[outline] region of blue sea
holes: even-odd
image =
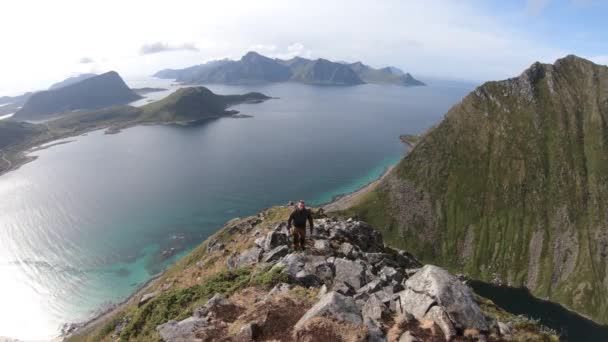
[[[254,86],[230,86],[208,85],[215,93],[228,94],[258,91],[274,98],[263,103],[233,107],[252,118],[224,118],[188,127],[170,125],[133,127],[115,135],[106,135],[99,131],[68,139],[69,143],[54,146],[33,153],[38,159],[0,178],[0,335],[23,339],[47,339],[57,335],[62,323],[83,321],[108,304],[122,301],[141,285],[212,234],[231,218],[251,215],[266,207],[303,199],[314,205],[326,203],[336,196],[351,192],[377,178],[404,155],[406,148],[398,139],[401,134],[422,132],[441,120],[448,109],[474,88],[473,84],[435,81],[426,87],[405,87],[385,85],[365,85],[350,87],[322,87],[288,83]],[[175,86],[166,81],[132,80],[131,86],[167,86],[170,90],[151,94],[137,105],[158,99],[174,90]],[[160,253],[173,247],[178,253],[167,259]]]

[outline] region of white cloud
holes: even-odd
[[[0,22],[0,32],[14,32],[3,36],[3,52],[0,67],[0,89],[10,89],[11,94],[43,87],[76,72],[116,70],[124,76],[151,74],[161,68],[189,66],[213,58],[238,58],[250,49],[276,57],[311,56],[339,60],[360,60],[375,66],[394,65],[414,74],[442,77],[481,80],[504,78],[518,74],[536,60],[551,62],[565,53],[534,38],[533,33],[522,31],[500,13],[489,13],[476,6],[477,1],[429,0],[410,1],[392,0],[375,1],[367,0],[266,0],[262,1],[234,0],[213,1],[176,0],[168,7],[165,2],[137,0],[128,1],[110,0],[96,3],[72,0],[38,1],[22,0],[3,4],[3,13],[9,13]],[[160,50],[170,49],[171,53],[140,54],[139,48],[151,42],[160,42]],[[200,51],[186,51],[175,49],[184,43],[188,42]],[[77,63],[84,53],[96,62],[88,64]],[[27,16],[31,25],[22,26],[21,19]]]
[[[92,63],[95,61],[92,58],[88,57],[82,57],[79,61],[80,64],[87,64]]]
[[[155,43],[145,44],[141,46],[139,51],[141,55],[153,54],[158,53],[174,51],[200,51],[194,44],[188,43],[181,44],[177,45],[171,45],[167,43],[163,42],[153,42]]]

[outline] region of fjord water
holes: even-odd
[[[376,178],[403,155],[405,148],[398,138],[400,134],[421,132],[440,120],[446,111],[473,88],[470,84],[442,83],[423,87],[407,88],[395,86],[317,87],[298,84],[280,84],[252,87],[211,85],[210,89],[222,95],[258,91],[276,98],[260,104],[241,105],[233,108],[254,117],[241,119],[224,118],[188,127],[170,125],[137,127],[110,136],[97,131],[70,140],[75,141],[36,152],[37,160],[0,177],[0,335],[28,339],[42,339],[57,335],[61,323],[83,321],[107,303],[123,300],[148,279],[212,234],[229,219],[253,214],[266,207],[302,198],[316,205],[328,201],[334,196],[352,191]],[[171,248],[178,252],[167,258],[160,253]]]

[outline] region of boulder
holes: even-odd
[[[143,295],[138,303],[138,306],[142,306],[143,305],[158,295],[158,293],[159,292],[155,291]]]
[[[254,264],[258,262],[263,252],[261,248],[257,247],[253,247],[239,254],[231,256],[227,261],[227,266],[232,269],[248,266]]]
[[[405,289],[399,293],[399,297],[401,309],[411,313],[419,320],[430,319],[439,325],[446,336],[451,336],[455,330],[475,329],[482,332],[489,332],[490,325],[475,300],[469,288],[444,269],[431,265],[426,265],[408,279],[405,283]]]
[[[287,234],[281,232],[273,231],[268,233],[264,242],[264,246],[263,247],[264,251],[270,251],[277,247],[281,245],[288,245],[289,243],[289,238]]]
[[[156,329],[163,341],[168,342],[179,342],[200,341],[197,338],[197,332],[209,325],[205,318],[190,317],[180,321],[171,320],[156,327]]]
[[[220,320],[226,322],[231,322],[237,317],[239,312],[242,311],[242,308],[237,306],[229,300],[222,294],[215,294],[212,298],[208,300],[206,304],[200,307],[193,312],[193,317],[198,318],[211,318]]]
[[[454,326],[446,312],[438,306],[432,306],[424,316],[423,319],[431,321],[438,325],[444,334],[446,340],[449,341],[457,334],[456,330]]]
[[[340,249],[339,252],[345,257],[350,259],[354,257],[355,255],[355,249],[353,245],[347,242],[345,242],[340,245]]]
[[[311,319],[318,316],[322,316],[329,317],[338,321],[349,323],[355,325],[360,325],[363,321],[359,310],[352,297],[348,297],[333,291],[323,296],[315,305],[304,314],[296,324],[294,328],[296,330],[302,327]]]
[[[357,290],[357,292],[365,292],[370,293],[370,294],[378,291],[382,289],[382,281],[380,278],[376,278],[368,283]]]
[[[336,258],[333,263],[335,270],[335,275],[334,282],[345,282],[352,286],[356,290],[357,290],[366,284],[365,269],[360,263],[342,258]]]
[[[334,283],[332,290],[339,293],[347,296],[351,296],[355,294],[356,292],[348,283],[342,282],[337,282],[339,283]]]
[[[255,245],[260,248],[263,248],[265,243],[266,239],[265,237],[260,237],[255,239]]]
[[[266,253],[263,258],[263,261],[268,263],[269,262],[277,261],[278,260],[289,253],[289,247],[285,245],[281,245]]]
[[[387,308],[376,295],[371,295],[364,305],[362,309],[362,315],[364,319],[369,318],[377,322],[380,322]]]
[[[331,252],[331,246],[329,240],[324,239],[314,240],[314,249],[315,249],[324,254],[329,254],[327,253]]]

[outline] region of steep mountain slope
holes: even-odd
[[[226,60],[214,61],[182,69],[165,69],[154,74],[155,77],[173,79],[178,82],[190,84],[207,83],[240,84],[267,82],[277,82],[292,81],[310,84],[331,85],[356,85],[366,83],[388,83],[408,86],[425,84],[393,67],[388,67],[381,69],[375,69],[361,63],[348,64],[341,62],[334,62],[324,59],[313,60],[297,57],[287,60],[267,58],[255,52],[249,52],[238,61]]]
[[[414,78],[408,73],[404,73],[399,69],[392,67],[386,67],[379,69],[373,68],[360,62],[356,62],[348,65],[365,83],[379,83],[394,84],[408,86],[422,86],[426,84]]]
[[[34,93],[23,106],[11,119],[14,120],[42,120],[53,114],[65,113],[76,110],[89,110],[112,106],[113,105],[125,104],[141,98],[130,89],[116,72],[111,71],[98,76],[92,77],[70,85],[56,89]]]
[[[323,342],[346,341],[483,341],[557,341],[557,337],[528,320],[508,314],[489,301],[476,295],[457,278],[439,267],[421,264],[408,253],[385,247],[379,233],[362,221],[329,218],[315,212],[315,226],[305,252],[292,250],[286,219],[292,209],[288,207],[273,207],[251,217],[234,219],[146,288],[142,290],[125,305],[76,330],[67,341],[234,341],[308,341]]]
[[[513,286],[527,286],[535,295],[561,303],[602,323],[608,322],[608,68],[574,56],[567,56],[551,65],[536,63],[517,78],[484,84],[452,108],[441,123],[424,136],[413,149],[376,188],[351,209],[381,229],[393,245],[405,247],[417,255],[484,280],[501,282]]]

